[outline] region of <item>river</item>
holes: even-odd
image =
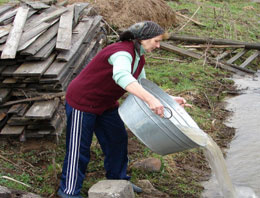
[[[226,162],[227,168],[233,184],[241,192],[238,194],[243,194],[243,198],[253,198],[257,197],[260,198],[260,72],[259,70],[256,77],[247,77],[235,76],[232,78],[239,89],[243,90],[241,95],[226,99],[227,104],[226,109],[233,112],[232,116],[227,120],[226,125],[235,128],[236,132],[234,137],[230,144],[230,147],[227,151]],[[205,190],[203,193],[202,197],[207,198],[222,198],[221,191],[214,174],[211,178],[209,181],[203,183]],[[250,192],[252,189],[254,193]],[[255,193],[255,196],[251,195]]]

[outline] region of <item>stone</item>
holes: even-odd
[[[132,186],[130,182],[126,180],[102,180],[95,184],[89,189],[88,193],[88,197],[91,198],[133,198],[135,197]]]
[[[132,167],[137,169],[141,169],[152,172],[159,172],[161,168],[161,160],[157,158],[155,158],[149,157],[151,158],[144,159],[140,161],[138,161],[134,163],[133,163]]]

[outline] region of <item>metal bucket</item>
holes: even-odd
[[[143,101],[137,97],[131,94],[127,97],[123,103],[119,108],[119,114],[122,120],[138,139],[154,152],[163,155],[178,152],[197,147],[205,146],[206,142],[204,141],[196,141],[192,138],[187,136],[187,131],[191,131],[202,136],[207,136],[198,126],[185,110],[165,92],[155,84],[150,81],[146,79],[141,79],[140,83],[143,87],[157,98],[164,105],[165,109],[164,115],[166,117],[162,118],[151,111],[147,104]]]

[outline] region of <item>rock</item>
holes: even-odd
[[[137,184],[142,188],[144,193],[147,194],[148,196],[145,197],[150,197],[149,195],[154,198],[161,197],[166,198],[170,197],[169,195],[158,190],[154,188],[154,187],[150,182],[149,180],[139,180]]]
[[[88,193],[88,197],[91,198],[133,198],[135,197],[132,186],[130,182],[126,180],[102,180],[95,184],[89,189]]]
[[[1,186],[0,187],[0,197],[3,198],[17,198],[15,197],[24,198],[41,198],[41,196],[31,193],[24,192],[16,190],[9,189],[5,187]]]
[[[156,158],[149,158],[133,163],[132,167],[137,169],[141,169],[152,172],[159,172],[161,168],[161,163],[160,159]]]

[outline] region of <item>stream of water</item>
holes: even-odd
[[[205,148],[205,155],[209,161],[213,172],[211,179],[203,184],[205,190],[202,197],[207,198],[260,198],[260,117],[260,72],[258,72],[258,77],[241,77],[235,76],[233,80],[239,88],[244,89],[243,94],[231,98],[227,100],[227,109],[232,111],[233,114],[226,124],[236,129],[236,134],[231,143],[227,155],[226,160],[218,159],[217,154],[215,152],[215,148]],[[206,147],[211,147],[209,143]]]

